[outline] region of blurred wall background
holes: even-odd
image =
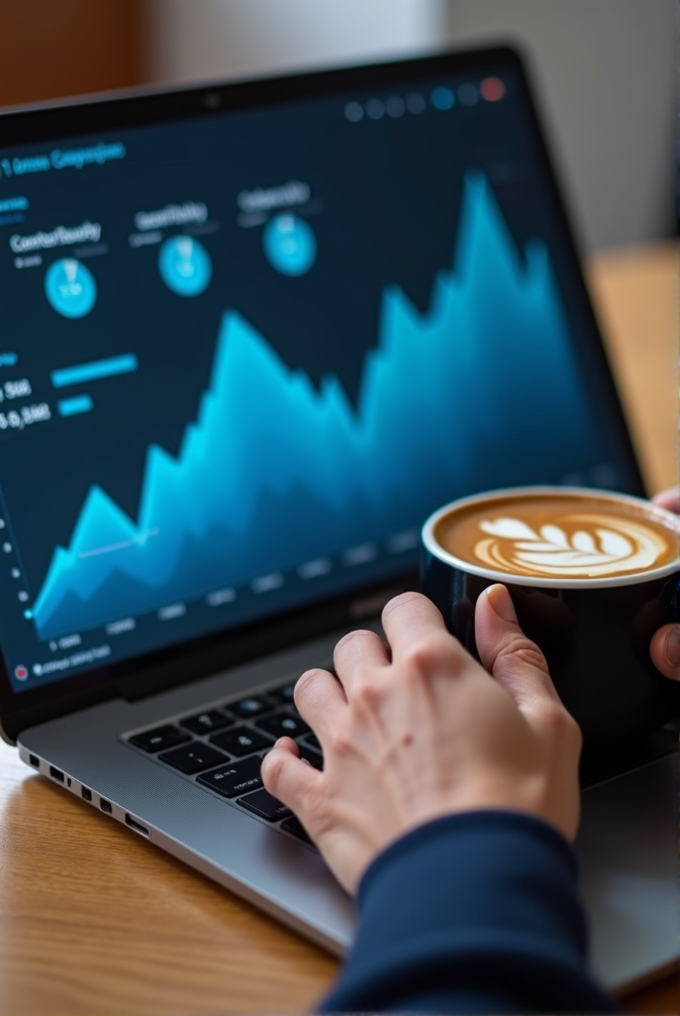
[[[149,72],[154,79],[163,81],[211,79],[302,67],[318,67],[407,52],[426,51],[441,44],[446,22],[446,11],[440,0],[147,0]]]
[[[585,250],[648,241],[671,234],[674,220],[674,167],[676,20],[674,0],[0,0],[0,106],[140,84],[206,80],[302,67],[316,67],[505,39],[519,42],[527,54],[578,235]]]
[[[445,0],[447,36],[466,44],[495,36],[518,41],[528,55],[540,96],[540,104],[582,245],[587,249],[645,241],[669,234],[674,227],[677,26],[675,0]]]

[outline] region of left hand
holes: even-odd
[[[650,654],[655,667],[665,676],[673,680],[680,681],[680,624],[675,623],[666,625],[657,631],[652,640],[650,647]],[[673,488],[657,495],[652,501],[680,515],[680,488]]]
[[[262,777],[267,790],[294,810],[341,884],[351,892],[374,857],[408,831],[437,817],[482,809],[504,809],[531,815],[551,824],[570,840],[576,834],[579,816],[578,763],[581,744],[580,729],[559,700],[541,651],[521,633],[509,593],[497,584],[484,591],[476,603],[476,628],[482,666],[448,633],[437,607],[419,593],[405,593],[389,602],[382,614],[387,644],[371,631],[355,631],[338,642],[334,656],[339,680],[326,670],[307,671],[295,685],[295,703],[322,743],[325,767],[321,773],[299,759],[296,742],[281,738],[263,760]]]

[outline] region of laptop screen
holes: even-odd
[[[173,95],[106,103],[90,107],[59,111],[60,136],[45,113],[29,115],[19,143],[0,149],[0,537],[0,642],[11,687],[17,694],[369,586],[416,567],[420,526],[431,511],[450,500],[480,490],[542,481],[639,491],[639,480],[518,65],[496,57],[448,58],[305,78],[254,88],[211,90],[193,117],[173,106]]]

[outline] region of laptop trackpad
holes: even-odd
[[[673,755],[584,791],[582,824],[576,845],[580,868],[580,885],[590,922],[590,959],[596,975],[611,990],[633,985],[677,961],[679,953],[677,809],[675,785],[680,755]]]

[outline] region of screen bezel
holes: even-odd
[[[50,140],[105,131],[222,115],[229,112],[276,106],[294,101],[416,81],[431,76],[478,72],[495,73],[510,70],[516,74],[538,159],[557,218],[580,309],[591,330],[603,397],[611,407],[612,425],[633,481],[633,494],[644,495],[644,485],[598,325],[584,281],[572,231],[532,94],[525,62],[516,49],[505,45],[477,50],[462,50],[405,60],[262,79],[101,96],[50,105],[12,110],[0,114],[3,147],[33,144]],[[23,729],[113,697],[138,698],[181,684],[334,630],[354,625],[363,614],[357,603],[373,606],[369,613],[378,613],[380,603],[399,590],[417,587],[417,574],[411,570],[367,588],[363,584],[344,594],[234,628],[193,639],[168,648],[19,693],[13,692],[3,662],[0,658],[0,734],[12,743]]]

